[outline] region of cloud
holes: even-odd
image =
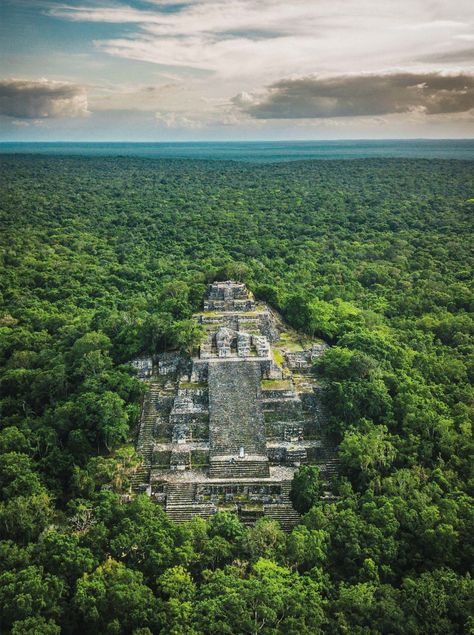
[[[271,82],[296,72],[301,75],[317,72],[336,74],[346,72],[378,72],[382,68],[404,67],[438,50],[441,42],[448,42],[466,32],[474,18],[472,0],[456,0],[456,11],[451,4],[435,0],[412,0],[401,9],[390,0],[360,0],[356,3],[345,0],[291,0],[187,0],[172,2],[147,0],[140,3],[117,2],[113,5],[106,0],[91,2],[59,4],[48,9],[48,15],[65,20],[119,25],[95,43],[99,50],[114,56],[172,67],[183,73],[184,69],[217,74],[221,78],[240,81],[248,77],[250,86],[257,80]]]
[[[88,114],[86,93],[83,87],[75,84],[44,79],[34,80],[6,79],[0,81],[0,115],[22,119],[39,119],[63,117],[81,117]]]
[[[423,61],[434,63],[441,63],[470,62],[474,62],[474,47],[469,48],[465,48],[460,50],[455,50],[442,52],[438,52],[425,55],[420,58]]]
[[[324,78],[312,76],[284,80],[273,83],[262,92],[250,93],[242,93],[234,97],[232,102],[250,116],[261,119],[292,119],[371,116],[399,113],[420,112],[428,115],[466,112],[474,107],[474,76],[467,74],[443,75],[436,73],[391,73],[393,74],[345,75]]]
[[[82,7],[76,6],[63,5],[56,7],[51,7],[47,13],[50,15],[76,22],[96,22],[120,24],[123,23],[151,23],[160,21],[160,14],[155,12],[136,9],[132,7],[118,5],[113,7]]]
[[[186,116],[182,114],[167,112],[169,113],[155,112],[155,118],[157,122],[167,128],[174,129],[180,128],[185,129],[199,129],[203,128],[205,124],[201,121],[190,116]]]

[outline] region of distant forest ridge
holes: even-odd
[[[53,155],[111,156],[133,156],[153,158],[204,159],[254,162],[277,162],[316,159],[410,158],[474,160],[474,139],[401,139],[397,140],[344,140],[322,141],[275,141],[181,142],[0,142],[0,154],[19,153]]]

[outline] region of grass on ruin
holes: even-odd
[[[248,503],[243,506],[243,511],[252,512],[252,511],[256,511],[258,512],[263,511],[264,507],[263,503],[256,502],[254,503]]]
[[[306,339],[299,334],[295,332],[289,331],[285,331],[280,334],[279,345],[286,350],[290,352],[298,352],[303,350],[311,345],[311,341],[305,341]]]
[[[207,387],[206,383],[202,382],[191,382],[181,381],[179,385],[180,390],[181,389],[185,389],[194,390],[204,389]]]
[[[283,355],[281,351],[275,348],[273,350],[273,354],[274,360],[278,365],[282,366],[285,362]]]
[[[221,316],[223,312],[219,311],[203,311],[195,314],[194,313],[194,317],[204,316],[205,317],[212,317]]]
[[[293,373],[293,380],[297,390],[299,392],[312,393],[317,383],[313,375],[304,375]]]
[[[318,338],[312,338],[292,330],[286,330],[281,332],[279,338],[279,346],[290,352],[297,352],[309,349],[316,343],[320,343],[323,341]]]
[[[286,380],[275,380],[269,379],[271,380],[262,380],[261,384],[262,390],[291,390],[292,386],[291,382]]]

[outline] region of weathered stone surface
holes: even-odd
[[[147,491],[157,503],[162,504],[171,518],[177,521],[188,520],[196,515],[206,517],[221,509],[234,511],[249,525],[264,513],[280,521],[284,529],[290,529],[299,519],[289,500],[291,480],[298,465],[307,461],[319,463],[323,477],[329,481],[337,471],[336,450],[325,442],[323,430],[325,422],[319,386],[311,371],[312,363],[328,346],[322,342],[310,344],[305,350],[281,350],[278,356],[272,351],[283,325],[280,318],[265,305],[257,305],[243,283],[229,281],[210,284],[203,312],[194,318],[207,329],[207,336],[197,357],[187,359],[173,353],[160,354],[153,362],[147,358],[133,362],[150,388],[144,399],[137,448],[145,459],[134,480],[135,491]]]
[[[250,297],[244,284],[230,281],[224,282],[217,282],[209,285],[208,290],[208,296],[204,303],[204,311],[250,311],[255,307],[255,303],[252,297]]]
[[[137,374],[140,379],[146,379],[152,377],[153,373],[153,359],[150,357],[140,357],[132,360],[131,365],[137,369]]]

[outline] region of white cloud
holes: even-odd
[[[123,5],[82,7],[61,6],[50,9],[51,14],[64,19],[134,25],[125,37],[115,37],[95,42],[100,50],[116,56],[180,68],[204,69],[226,80],[236,79],[249,82],[265,78],[270,81],[292,74],[377,71],[385,68],[412,64],[410,59],[436,52],[441,38],[449,40],[463,33],[474,20],[473,5],[465,0],[457,0],[455,12],[451,4],[438,0],[403,0],[395,4],[390,0],[320,0],[316,2],[301,0],[203,0],[176,5],[169,11],[169,3],[148,2],[146,10]]]
[[[181,114],[170,112],[163,113],[161,112],[156,112],[155,117],[157,122],[167,128],[174,129],[199,129],[204,127],[205,123],[197,119]]]

